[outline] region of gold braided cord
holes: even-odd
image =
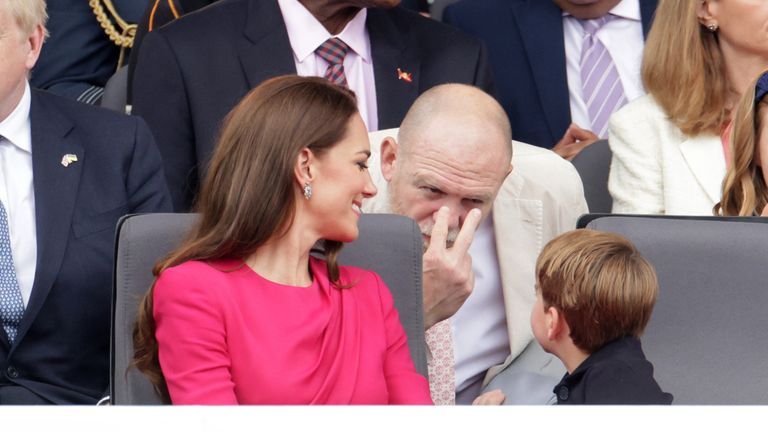
[[[111,0],[89,0],[89,4],[97,20],[104,31],[111,41],[121,48],[132,48],[133,42],[137,28],[137,24],[130,24],[123,20],[119,15]],[[117,29],[113,20],[120,28],[120,30]]]

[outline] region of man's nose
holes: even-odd
[[[444,205],[442,206],[448,208],[448,229],[451,230],[459,229],[464,220],[466,216],[466,212],[462,208],[454,206],[448,205]],[[437,222],[438,215],[440,209],[439,209],[433,213],[433,222]]]

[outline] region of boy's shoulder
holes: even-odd
[[[661,390],[653,375],[653,366],[644,356],[639,340],[631,337],[624,337],[611,342],[591,355],[571,374],[566,376],[554,390],[560,404],[672,404],[672,395]]]

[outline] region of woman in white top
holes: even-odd
[[[613,211],[618,213],[712,215],[713,207],[720,200],[721,186],[729,159],[728,141],[732,111],[740,97],[750,86],[752,79],[768,67],[768,1],[740,0],[660,0],[644,52],[642,78],[648,94],[630,103],[611,117],[609,139],[613,155],[608,187],[614,200]]]

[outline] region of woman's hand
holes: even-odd
[[[473,401],[472,405],[502,405],[506,398],[505,396],[499,389],[484,393],[479,396]]]
[[[761,216],[766,217],[768,217],[768,203],[763,209],[761,215]]]

